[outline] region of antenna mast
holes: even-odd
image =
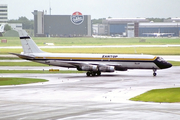
[[[51,14],[51,9],[52,11],[51,7],[50,0],[49,1],[49,6],[50,16]]]

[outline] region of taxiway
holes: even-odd
[[[126,72],[105,73],[98,77],[86,77],[84,73],[80,74],[4,74],[0,73],[0,77],[19,77],[36,78],[40,78],[49,80],[49,82],[23,85],[5,86],[0,86],[0,119],[9,120],[31,120],[35,119],[42,120],[47,119],[72,120],[90,120],[94,119],[99,120],[111,120],[109,119],[117,120],[121,119],[126,120],[135,120],[139,119],[146,120],[150,120],[154,119],[158,120],[165,119],[178,120],[180,117],[180,103],[156,103],[134,102],[128,99],[152,89],[161,88],[180,87],[180,71],[180,67],[173,67],[169,69],[157,71],[158,76],[154,77],[152,75],[152,70],[130,70]]]

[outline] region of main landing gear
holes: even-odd
[[[157,69],[153,69],[153,76],[156,76],[158,74],[156,73]]]
[[[101,72],[99,71],[95,72],[93,71],[89,71],[85,74],[89,77],[90,76],[100,76],[101,74]]]

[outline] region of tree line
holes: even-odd
[[[165,20],[172,19],[170,18],[147,18],[147,20],[155,22],[164,22]],[[105,20],[107,18],[100,18],[98,19],[92,19],[92,24],[102,24],[102,20]],[[112,17],[107,17],[110,18]]]
[[[34,29],[34,20],[30,20],[25,17],[19,17],[17,20],[13,19],[8,21],[8,23],[22,23],[23,30],[24,29]]]

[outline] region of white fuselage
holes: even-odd
[[[76,63],[88,64],[93,65],[101,65],[118,66],[129,69],[159,69],[159,68],[154,62],[154,61],[157,57],[156,56],[148,55],[134,55],[116,54],[78,54],[60,53],[33,53],[28,55],[31,56],[35,58],[35,59],[31,60],[33,61],[46,64],[57,66],[66,67],[76,67]]]

